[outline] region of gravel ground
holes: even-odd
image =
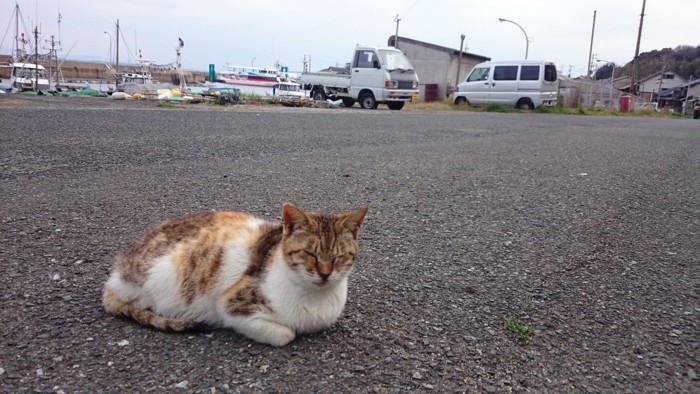
[[[154,103],[68,98],[21,98],[0,96],[0,238],[0,392],[100,393],[105,392],[603,392],[700,392],[700,236],[700,121],[605,117],[340,109],[335,110],[241,107],[215,109],[205,106],[160,109]],[[283,349],[257,344],[230,331],[196,334],[161,333],[106,314],[100,307],[101,287],[111,268],[113,257],[152,225],[165,218],[212,210],[242,210],[266,217],[278,217],[285,200],[311,210],[342,211],[367,204],[371,207],[361,235],[361,251],[343,316],[335,326],[319,334],[302,336]],[[512,316],[535,331],[525,344],[503,326],[502,316]]]

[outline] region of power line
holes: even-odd
[[[413,7],[417,4],[418,0],[415,0],[411,6],[409,8],[403,15],[404,15],[404,18],[409,12],[410,11],[411,11]]]

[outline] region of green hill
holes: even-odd
[[[662,71],[663,69],[673,71],[688,80],[691,76],[696,79],[700,77],[700,46],[679,46],[674,49],[668,48],[641,53],[638,59],[638,78],[644,78],[655,73]],[[607,64],[598,68],[595,74],[595,79],[601,79],[610,78],[612,71],[612,64]],[[631,61],[623,66],[616,65],[615,72],[615,77],[626,76],[631,76],[633,62]]]

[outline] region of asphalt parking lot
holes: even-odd
[[[0,392],[98,393],[103,392],[604,392],[698,392],[700,368],[700,121],[669,119],[453,112],[235,107],[214,109],[157,107],[154,103],[116,103],[106,99],[39,98],[19,99],[0,97],[0,236]],[[101,307],[101,289],[116,255],[159,220],[212,210],[241,210],[268,218],[278,218],[285,200],[309,210],[342,211],[368,205],[369,211],[361,236],[359,261],[351,278],[347,308],[336,325],[321,333],[303,336],[281,349],[258,344],[232,332],[174,334],[155,331],[106,314]],[[506,328],[502,317],[513,317],[533,330],[527,342]]]

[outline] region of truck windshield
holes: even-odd
[[[413,70],[413,67],[409,60],[405,57],[403,53],[395,50],[378,50],[381,57],[385,67],[387,71],[398,70]]]

